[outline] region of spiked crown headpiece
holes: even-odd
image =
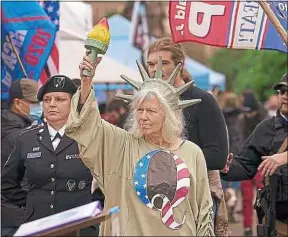
[[[158,63],[156,71],[154,78],[150,78],[147,73],[143,66],[137,60],[136,62],[141,75],[143,81],[142,83],[134,80],[122,74],[121,77],[123,79],[138,91],[146,89],[151,90],[157,90],[165,97],[167,101],[171,103],[174,109],[183,109],[187,107],[201,102],[201,99],[183,100],[181,101],[179,98],[180,95],[185,92],[188,88],[194,84],[194,81],[191,81],[185,84],[178,88],[173,87],[181,66],[179,63],[170,76],[166,81],[162,79],[162,59],[163,58],[159,57]],[[133,95],[116,94],[117,98],[131,102],[133,99]]]

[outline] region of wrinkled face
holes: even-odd
[[[278,93],[279,93],[278,98],[279,109],[282,114],[286,116],[288,116],[288,87],[286,86],[282,86],[284,87],[281,87]]]
[[[157,137],[161,136],[162,127],[164,122],[164,117],[163,110],[161,107],[160,103],[157,98],[154,96],[150,98],[152,99],[146,99],[141,103],[138,104],[136,110],[136,119],[139,125],[140,129],[141,132],[144,137]]]
[[[148,55],[147,65],[148,69],[149,76],[152,78],[154,77],[156,70],[158,62],[160,55],[162,58],[162,78],[165,80],[167,80],[176,67],[178,65],[175,65],[175,64],[171,57],[171,52],[167,51],[156,51],[158,52],[153,52]]]
[[[47,120],[48,124],[50,122],[55,122],[64,121],[68,119],[69,114],[70,110],[71,96],[69,93],[61,92],[53,92],[49,93],[46,93],[43,98],[43,108],[44,116]]]

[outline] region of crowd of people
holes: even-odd
[[[143,82],[139,83],[131,78],[123,76],[124,80],[135,88],[136,92],[132,95],[117,94],[101,115],[92,87],[92,79],[102,58],[97,58],[96,63],[85,55],[79,66],[80,79],[71,79],[63,75],[54,75],[39,90],[36,82],[29,79],[16,80],[10,87],[10,96],[6,108],[2,108],[1,162],[2,166],[1,195],[2,218],[1,229],[2,236],[12,236],[21,224],[79,206],[99,199],[105,208],[120,206],[120,235],[127,236],[150,235],[175,236],[229,236],[229,222],[236,221],[234,216],[237,199],[237,188],[242,190],[245,236],[252,236],[253,194],[258,187],[267,195],[269,183],[268,177],[277,175],[276,217],[278,234],[283,234],[281,225],[287,225],[288,215],[285,207],[288,201],[287,182],[287,150],[288,94],[287,73],[274,88],[277,93],[264,106],[257,101],[255,94],[251,91],[245,91],[239,98],[234,92],[225,92],[209,93],[194,86],[192,78],[184,68],[185,55],[181,44],[175,43],[169,38],[161,38],[150,45],[147,52],[146,68],[137,63]],[[82,236],[111,235],[111,223],[107,221],[98,226],[92,226],[81,231]],[[269,216],[269,208],[264,208],[264,216]],[[89,70],[90,76],[83,76],[83,70]]]

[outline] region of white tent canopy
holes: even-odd
[[[84,42],[79,40],[60,40],[60,68],[59,70],[60,74],[64,74],[71,78],[79,78],[79,64],[82,58],[85,53]],[[140,73],[131,69],[126,66],[119,63],[112,59],[107,56],[104,56],[96,71],[95,77],[93,79],[93,83],[122,83],[126,82],[119,75],[123,74],[135,80],[141,81]]]
[[[96,71],[95,76],[93,79],[94,84],[95,83],[122,83],[126,82],[119,76],[122,74],[126,75],[128,77],[133,79],[137,81],[142,81],[140,74],[140,73],[129,68],[128,67],[117,62],[113,59],[108,57],[109,56],[104,56]]]
[[[79,78],[79,64],[85,53],[84,43],[88,32],[92,27],[92,14],[91,5],[79,2],[60,2],[61,16],[60,33],[59,52],[60,58],[59,73],[64,74],[72,78]],[[140,73],[106,56],[104,56],[96,71],[95,77],[93,79],[93,83],[122,83],[126,82],[120,77],[121,73],[135,80],[141,80]]]

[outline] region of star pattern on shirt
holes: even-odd
[[[159,150],[155,150],[148,153],[144,156],[137,162],[133,174],[134,172],[134,179],[133,183],[136,194],[146,206],[148,204],[150,203],[147,193],[147,173],[150,161],[153,156]]]

